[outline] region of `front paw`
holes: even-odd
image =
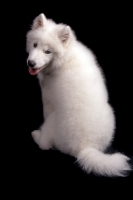
[[[39,146],[40,133],[40,131],[38,130],[34,130],[31,134],[33,139],[34,139],[34,140]]]
[[[48,138],[50,137],[46,137],[46,135],[41,133],[41,131],[40,130],[36,130],[31,133],[32,137],[35,142],[36,143],[37,143],[40,149],[44,150],[48,150],[52,147],[52,143],[50,139]]]

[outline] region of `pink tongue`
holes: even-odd
[[[32,75],[36,75],[38,73],[39,69],[33,69],[29,67],[28,69],[30,74]]]

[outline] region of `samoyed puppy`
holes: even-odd
[[[108,101],[108,94],[103,74],[92,51],[79,41],[77,39],[74,32],[69,25],[61,24],[56,24],[52,19],[47,19],[44,14],[41,14],[34,19],[31,29],[27,34],[27,49],[28,55],[27,62],[29,73],[32,75],[37,75],[38,77],[42,93],[43,110],[45,121],[39,129],[34,131],[31,133],[34,140],[42,150],[47,150],[53,148],[53,147],[64,153],[75,157],[80,166],[88,173],[92,172],[98,175],[109,176],[125,176],[131,168],[128,162],[129,158],[121,153],[106,154],[105,151],[112,141],[114,136],[115,126],[115,118],[113,110]]]

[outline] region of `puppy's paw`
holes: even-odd
[[[31,134],[33,139],[34,139],[35,142],[39,145],[40,134],[41,134],[39,130],[34,130]]]

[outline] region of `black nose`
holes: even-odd
[[[30,60],[28,60],[28,66],[30,67],[34,67],[36,64],[34,61]]]

